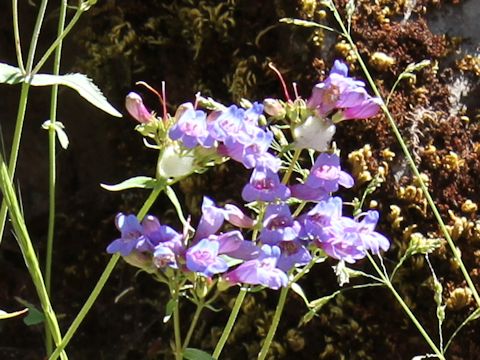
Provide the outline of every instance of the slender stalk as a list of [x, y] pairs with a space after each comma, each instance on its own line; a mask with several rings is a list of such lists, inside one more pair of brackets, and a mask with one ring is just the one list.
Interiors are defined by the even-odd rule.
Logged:
[[[41, 304], [45, 319], [49, 324], [49, 329], [53, 337], [56, 344], [61, 343], [62, 339], [57, 319], [55, 313], [52, 308], [49, 297], [46, 290], [45, 285], [36, 254], [35, 250], [32, 244], [16, 195], [11, 182], [6, 165], [0, 155], [0, 189], [6, 202], [17, 241], [21, 249], [25, 263], [32, 279]], [[63, 360], [69, 359], [63, 350], [60, 355]]]
[[[382, 103], [381, 108], [385, 115], [394, 134], [397, 139], [411, 169], [420, 185], [422, 191], [444, 236], [452, 251], [454, 257], [459, 266], [462, 273], [473, 295], [478, 306], [480, 307], [480, 296], [461, 258], [461, 256], [456, 246], [449, 233], [434, 201], [431, 196], [427, 186], [420, 175], [420, 172], [414, 161], [406, 144], [403, 139], [394, 119], [386, 105]], [[348, 42], [354, 51], [358, 62], [364, 73], [374, 93], [378, 97], [382, 97], [380, 92], [369, 72], [367, 67], [360, 54], [354, 42], [344, 25], [341, 17], [338, 11], [332, 3], [331, 9]]]
[[36, 65], [32, 71], [32, 74], [36, 74], [43, 66], [50, 56], [61, 43], [62, 41], [68, 34], [73, 28], [80, 18], [82, 14], [86, 11], [82, 6], [79, 6], [73, 17], [63, 31], [58, 35], [56, 39], [52, 44], [46, 51]]
[[228, 320], [226, 325], [220, 338], [216, 346], [212, 355], [213, 359], [218, 359], [229, 336], [232, 330], [234, 325], [240, 309], [246, 294], [249, 289], [242, 287], [239, 292], [236, 299]]
[[[27, 109], [28, 93], [30, 89], [30, 85], [27, 77], [27, 81], [23, 82], [20, 96], [20, 100], [18, 105], [17, 118], [15, 125], [15, 131], [13, 135], [12, 148], [10, 154], [10, 159], [8, 163], [8, 174], [13, 181], [15, 174], [15, 169], [17, 165], [18, 152], [20, 147], [20, 141], [22, 136], [23, 124], [25, 117], [25, 113]], [[33, 32], [27, 59], [27, 67], [24, 71], [27, 76], [31, 75], [34, 60], [35, 58], [35, 52], [42, 27], [43, 21], [47, 7], [48, 0], [43, 0], [39, 9]], [[0, 243], [2, 242], [3, 232], [5, 229], [5, 221], [7, 218], [7, 206], [4, 199], [0, 211]], [[13, 7], [14, 26], [18, 25], [18, 17], [16, 13], [18, 8], [16, 0], [12, 0], [16, 3], [12, 3]], [[17, 39], [20, 39], [19, 34]]]
[[408, 306], [393, 286], [388, 277], [383, 272], [376, 263], [369, 253], [367, 253], [367, 257], [378, 274], [383, 281], [386, 287], [387, 286], [401, 306], [405, 312], [414, 324], [431, 348], [435, 353], [440, 360], [446, 360], [442, 352], [441, 352], [412, 312]]
[[18, 6], [18, 0], [12, 0], [12, 8], [13, 26], [14, 34], [15, 48], [17, 59], [17, 64], [23, 74], [25, 74], [25, 69], [23, 61], [22, 51], [21, 46], [21, 42], [19, 33], [19, 29]]
[[[25, 115], [27, 106], [29, 90], [30, 86], [27, 82], [23, 82], [21, 87], [21, 91], [17, 116], [15, 129], [13, 138], [8, 169], [8, 173], [11, 181], [13, 180], [15, 172], [19, 150]], [[7, 204], [4, 198], [2, 201], [0, 212], [0, 244], [4, 236], [3, 235], [7, 214]]]
[[[14, 178], [20, 143], [24, 120], [27, 106], [29, 89], [31, 88], [27, 77], [27, 81], [22, 83], [20, 98], [17, 114], [16, 124], [12, 144], [8, 168], [8, 172], [10, 179]], [[33, 32], [27, 59], [27, 63], [25, 72], [28, 77], [31, 73], [39, 36], [43, 22], [48, 1], [47, 0], [43, 0], [40, 6]], [[2, 240], [7, 213], [7, 207], [5, 201], [3, 199], [0, 211], [0, 244]], [[13, 9], [14, 13], [18, 7], [14, 7]]]
[[289, 288], [289, 286], [282, 288], [272, 322], [260, 352], [258, 356], [258, 360], [264, 360], [266, 357], [274, 337], [280, 321], [281, 316], [283, 312], [284, 307]]
[[[45, 278], [47, 294], [51, 296], [51, 274], [53, 250], [53, 244], [55, 224], [55, 212], [56, 204], [55, 200], [56, 174], [56, 135], [55, 124], [57, 117], [58, 85], [53, 85], [51, 92], [50, 117], [50, 126], [48, 130], [49, 146], [49, 213], [47, 237], [46, 262], [45, 269]], [[57, 33], [59, 36], [63, 31], [65, 23], [67, 4], [67, 0], [62, 0], [61, 2]], [[52, 73], [55, 75], [59, 74], [62, 51], [62, 42], [60, 42], [56, 50], [55, 55], [53, 69]], [[53, 350], [52, 339], [49, 335], [48, 323], [45, 324], [46, 329], [45, 334], [46, 334], [45, 341], [47, 357], [51, 354]]]
[[48, 2], [48, 0], [42, 0], [37, 17], [33, 32], [31, 41], [27, 60], [26, 71], [26, 75], [29, 76], [32, 74], [32, 70], [35, 56], [36, 49], [44, 18]]
[[[90, 310], [106, 283], [120, 258], [120, 254], [116, 253], [110, 259], [97, 283], [85, 303], [65, 334], [63, 339], [49, 358], [49, 360], [56, 360], [60, 354], [70, 341], [85, 317]], [[164, 189], [163, 185], [154, 188], [137, 215], [137, 219], [141, 220], [143, 219], [159, 195]]]
[[300, 149], [296, 149], [293, 156], [292, 161], [291, 161], [287, 170], [283, 177], [282, 182], [283, 184], [287, 184], [293, 172], [293, 169], [300, 156], [302, 150]]
[[469, 323], [469, 322], [479, 318], [480, 312], [480, 308], [478, 308], [470, 314], [457, 328], [453, 333], [447, 342], [444, 348], [444, 352], [446, 352], [453, 340], [463, 327]]
[[179, 280], [175, 279], [175, 285], [171, 292], [172, 299], [174, 300], [173, 319], [174, 327], [175, 349], [175, 360], [182, 360], [183, 356], [181, 340], [180, 320], [179, 307], [179, 286], [178, 281]]
[[198, 303], [191, 323], [191, 324], [189, 328], [183, 344], [182, 350], [182, 354], [188, 346], [199, 318], [204, 308], [203, 302], [199, 304]]

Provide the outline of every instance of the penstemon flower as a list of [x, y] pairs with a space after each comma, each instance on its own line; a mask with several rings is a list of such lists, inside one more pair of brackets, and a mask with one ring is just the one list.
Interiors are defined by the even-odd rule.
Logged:
[[137, 93], [131, 92], [125, 97], [125, 106], [130, 115], [136, 120], [140, 123], [145, 124], [149, 123], [155, 120], [155, 118], [146, 108], [141, 97]]

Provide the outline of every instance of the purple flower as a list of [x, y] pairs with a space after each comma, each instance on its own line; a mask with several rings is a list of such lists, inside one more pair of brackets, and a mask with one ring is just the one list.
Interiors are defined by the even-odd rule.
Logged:
[[286, 272], [290, 271], [294, 266], [302, 266], [308, 264], [312, 259], [311, 255], [306, 247], [300, 243], [297, 239], [293, 241], [283, 241], [278, 244], [281, 251], [281, 255], [277, 263], [277, 267], [282, 270]]
[[128, 255], [134, 251], [136, 247], [138, 242], [143, 241], [144, 239], [143, 229], [135, 215], [129, 215], [125, 216], [122, 212], [116, 215], [115, 222], [117, 228], [121, 233], [121, 237], [113, 241], [107, 248], [107, 252], [111, 254], [118, 252], [124, 257]]
[[337, 191], [339, 185], [349, 188], [353, 186], [354, 182], [353, 178], [348, 174], [340, 169], [340, 158], [335, 154], [322, 153], [317, 158], [304, 184], [299, 184], [291, 186], [292, 195], [300, 199], [308, 201], [318, 201], [326, 199], [330, 193]]
[[378, 220], [378, 212], [374, 211], [368, 211], [360, 222], [350, 218], [342, 217], [333, 222], [323, 233], [319, 234], [319, 241], [316, 243], [331, 257], [351, 263], [366, 256], [366, 252], [370, 251], [375, 254], [379, 253], [380, 249], [386, 251], [389, 247], [389, 241], [382, 235], [373, 230]]
[[319, 237], [330, 228], [332, 224], [340, 218], [342, 214], [342, 201], [340, 197], [332, 197], [320, 202], [306, 214], [301, 217], [300, 220], [302, 227], [300, 234], [301, 239], [312, 241], [318, 240]]
[[159, 244], [155, 249], [153, 256], [153, 262], [156, 267], [161, 268], [170, 267], [176, 269], [178, 268], [177, 259], [176, 253], [172, 249], [172, 248], [163, 244]]
[[279, 167], [280, 163], [272, 155], [267, 153], [268, 150], [273, 139], [273, 132], [251, 125], [245, 125], [244, 129], [240, 132], [226, 138], [225, 143], [219, 146], [219, 152], [224, 155], [228, 156], [237, 161], [242, 163], [247, 168], [252, 168], [262, 161], [267, 161], [272, 168]]
[[280, 249], [276, 246], [262, 245], [260, 256], [255, 259], [247, 261], [232, 271], [225, 275], [225, 279], [232, 284], [241, 283], [256, 285], [262, 285], [274, 289], [287, 286], [288, 282], [288, 278], [285, 272], [277, 268], [277, 262], [280, 256]]
[[224, 207], [224, 213], [225, 219], [233, 225], [237, 227], [244, 228], [249, 228], [254, 227], [255, 221], [243, 213], [237, 206], [230, 204], [226, 204]]
[[209, 134], [207, 130], [206, 113], [200, 110], [195, 110], [192, 104], [188, 103], [184, 104], [179, 116], [176, 120], [176, 122], [170, 130], [169, 135], [172, 140], [181, 140], [184, 146], [191, 149], [198, 145], [200, 145], [207, 148], [213, 146], [214, 140]]
[[368, 210], [365, 214], [361, 221], [357, 223], [358, 225], [356, 230], [358, 233], [362, 242], [364, 248], [370, 251], [375, 254], [379, 254], [380, 250], [387, 251], [390, 245], [390, 243], [388, 239], [374, 230], [379, 218], [379, 212], [372, 210]]
[[334, 116], [334, 122], [338, 123], [340, 121], [352, 119], [365, 119], [376, 115], [379, 111], [380, 107], [383, 103], [381, 99], [374, 97], [368, 97], [359, 104], [342, 110]]
[[182, 242], [183, 236], [170, 227], [165, 225], [161, 225], [159, 221], [155, 216], [147, 215], [142, 222], [142, 226], [144, 237], [137, 243], [136, 248], [137, 250], [145, 252], [153, 252], [158, 245], [168, 246], [177, 253], [181, 251], [182, 247]]
[[298, 237], [301, 227], [298, 221], [294, 220], [289, 209], [288, 205], [284, 204], [277, 205], [275, 204], [270, 204], [265, 211], [263, 226], [259, 239], [265, 244], [272, 245], [276, 245], [282, 241], [293, 241]]
[[225, 217], [224, 210], [220, 208], [216, 207], [213, 201], [207, 197], [204, 196], [202, 206], [202, 216], [196, 231], [195, 234], [194, 240], [198, 240], [209, 236], [215, 233], [220, 229], [224, 222]]
[[356, 118], [365, 118], [376, 114], [379, 109], [380, 100], [377, 98], [373, 99], [366, 91], [364, 82], [355, 80], [352, 78], [348, 77], [348, 68], [345, 64], [337, 60], [334, 65], [327, 79], [322, 83], [316, 84], [306, 105], [316, 110], [318, 114], [323, 117], [329, 115], [334, 109], [342, 109], [343, 113], [341, 117], [337, 118], [335, 122], [347, 119]]
[[145, 124], [153, 121], [155, 119], [152, 115], [146, 108], [143, 103], [142, 98], [138, 94], [134, 92], [130, 92], [125, 99], [125, 106], [130, 115], [136, 120], [140, 123]]
[[225, 272], [228, 268], [226, 261], [219, 257], [218, 258], [220, 245], [218, 241], [207, 239], [203, 239], [186, 251], [186, 265], [189, 270], [195, 272], [200, 273], [208, 277], [212, 276], [219, 273]]
[[254, 102], [250, 108], [246, 110], [244, 115], [246, 123], [252, 125], [257, 126], [258, 124], [258, 119], [263, 113], [264, 109], [264, 105], [260, 103], [256, 102]]
[[274, 172], [265, 165], [258, 165], [253, 171], [249, 183], [245, 185], [242, 191], [242, 197], [246, 202], [259, 201], [271, 202], [276, 199], [285, 200], [290, 196], [290, 191], [287, 186], [281, 183], [278, 174]]
[[254, 244], [250, 241], [245, 241], [240, 231], [235, 230], [220, 235], [214, 239], [219, 242], [219, 248], [218, 253], [227, 255], [236, 259], [249, 260], [256, 258], [259, 254], [259, 248]]
[[218, 141], [222, 142], [226, 141], [227, 137], [235, 136], [245, 130], [245, 110], [236, 106], [237, 105], [232, 105], [224, 111], [219, 111], [213, 112], [209, 115], [208, 120], [208, 131], [211, 137]]

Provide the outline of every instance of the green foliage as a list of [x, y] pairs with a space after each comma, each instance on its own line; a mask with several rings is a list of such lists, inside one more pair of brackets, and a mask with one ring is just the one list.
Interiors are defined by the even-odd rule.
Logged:
[[78, 92], [82, 97], [96, 107], [113, 116], [118, 117], [122, 117], [122, 115], [110, 104], [97, 86], [87, 76], [78, 73], [62, 75], [40, 74], [36, 74], [30, 77], [25, 77], [19, 68], [2, 63], [0, 63], [0, 83], [12, 84], [18, 84], [23, 82], [27, 82], [33, 86], [42, 86], [63, 85], [71, 88]]

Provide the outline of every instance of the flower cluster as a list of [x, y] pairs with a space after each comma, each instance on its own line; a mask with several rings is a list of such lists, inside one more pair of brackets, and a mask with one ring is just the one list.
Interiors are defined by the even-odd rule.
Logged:
[[[311, 148], [321, 151], [310, 170], [304, 172], [305, 177], [295, 184], [280, 180], [281, 158], [270, 153], [274, 137], [272, 129], [262, 124], [266, 124], [263, 105], [255, 102], [245, 109], [237, 106], [221, 107], [208, 113], [189, 103], [180, 106], [170, 124], [166, 127], [164, 145], [160, 159], [166, 160], [169, 150], [175, 154], [171, 163], [174, 169], [169, 173], [185, 175], [189, 171], [179, 170], [183, 162], [195, 163], [200, 153], [207, 152], [212, 156], [227, 157], [239, 162], [252, 171], [250, 179], [241, 192], [242, 197], [259, 215], [255, 221], [236, 206], [229, 204], [218, 208], [211, 199], [205, 197], [202, 206], [202, 215], [194, 233], [187, 231], [180, 233], [165, 225], [161, 225], [157, 218], [148, 215], [140, 224], [135, 216], [118, 214], [115, 222], [122, 236], [107, 247], [109, 253], [120, 253], [127, 261], [148, 271], [163, 271], [169, 268], [185, 274], [194, 273], [207, 278], [219, 276], [230, 284], [240, 283], [265, 286], [274, 289], [287, 285], [291, 269], [309, 264], [313, 259], [312, 253], [320, 251], [332, 258], [352, 263], [366, 256], [368, 251], [376, 254], [389, 248], [389, 240], [374, 230], [380, 215], [375, 211], [368, 211], [354, 218], [342, 215], [342, 199], [333, 195], [340, 187], [351, 188], [354, 183], [353, 177], [341, 169], [339, 155], [328, 148], [335, 129], [335, 123], [345, 119], [364, 118], [375, 115], [381, 103], [366, 92], [364, 83], [350, 78], [345, 64], [337, 61], [325, 82], [315, 85], [310, 99], [286, 103], [270, 99], [264, 101], [266, 114], [289, 125], [297, 148]], [[148, 123], [152, 117], [135, 96], [129, 95], [126, 108], [139, 122]], [[307, 208], [307, 212], [293, 215], [290, 206], [298, 203]], [[298, 104], [294, 121], [288, 121], [289, 115]], [[221, 232], [225, 221], [230, 223], [229, 231]]]

